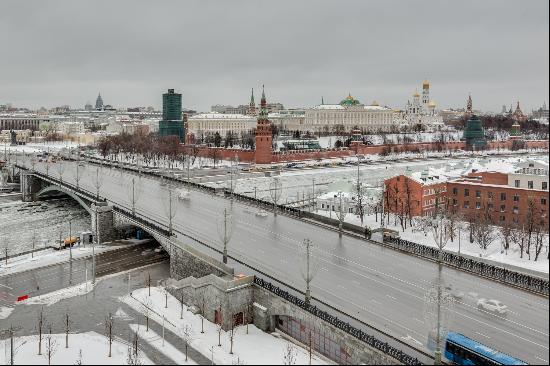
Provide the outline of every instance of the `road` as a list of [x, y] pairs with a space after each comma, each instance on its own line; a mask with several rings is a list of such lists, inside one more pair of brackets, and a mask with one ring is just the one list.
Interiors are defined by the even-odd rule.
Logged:
[[[437, 268], [433, 262], [400, 253], [363, 240], [347, 236], [340, 238], [336, 232], [281, 215], [262, 217], [256, 215], [253, 208], [199, 191], [191, 191], [190, 200], [176, 203], [177, 213], [173, 223], [175, 230], [221, 248], [219, 228], [224, 207], [231, 212], [235, 230], [229, 245], [229, 254], [294, 287], [304, 288], [301, 270], [303, 264], [300, 245], [304, 238], [308, 238], [316, 245], [315, 256], [320, 268], [313, 282], [312, 295], [367, 323], [375, 326], [417, 347], [425, 347], [435, 315], [425, 300], [437, 277]], [[549, 312], [548, 299], [467, 273], [449, 268], [443, 268], [444, 282], [465, 293], [465, 297], [446, 312], [447, 326], [454, 331], [460, 332], [489, 346], [531, 363], [548, 363]], [[94, 193], [92, 182], [98, 168], [103, 178], [99, 194], [114, 202], [130, 208], [131, 182], [128, 174], [115, 169], [88, 166], [79, 186]], [[166, 224], [168, 220], [168, 188], [155, 179], [141, 177], [138, 187], [137, 213]], [[476, 309], [476, 300], [481, 297], [500, 300], [509, 307], [509, 314], [504, 317], [493, 315]], [[74, 183], [75, 163], [65, 162], [67, 166], [62, 180]], [[178, 234], [178, 239], [190, 244], [194, 242]], [[37, 164], [37, 170], [45, 173], [44, 164]], [[49, 171], [55, 177], [55, 168]]]
[[[64, 262], [22, 272], [6, 275], [0, 277], [0, 306], [13, 307], [18, 297], [27, 295], [31, 298], [85, 282], [87, 274], [88, 281], [92, 281], [92, 257], [74, 259], [72, 262]], [[141, 245], [132, 245], [125, 248], [110, 251], [96, 255], [96, 278], [166, 260], [168, 256], [165, 252], [157, 253], [153, 250], [159, 246], [155, 242]]]

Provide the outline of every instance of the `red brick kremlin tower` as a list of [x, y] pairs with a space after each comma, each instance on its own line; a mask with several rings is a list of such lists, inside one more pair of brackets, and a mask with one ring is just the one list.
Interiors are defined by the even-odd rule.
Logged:
[[271, 124], [268, 118], [267, 104], [263, 85], [262, 88], [262, 93], [259, 116], [258, 115], [255, 142], [255, 164], [270, 164], [272, 161], [272, 133]]

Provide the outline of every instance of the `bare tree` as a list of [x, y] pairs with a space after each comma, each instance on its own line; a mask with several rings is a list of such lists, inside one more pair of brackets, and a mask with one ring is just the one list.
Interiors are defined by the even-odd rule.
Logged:
[[510, 238], [511, 242], [516, 244], [520, 250], [520, 258], [523, 258], [524, 250], [525, 249], [528, 236], [523, 226], [515, 225], [517, 226], [512, 227], [510, 234]]
[[76, 188], [79, 189], [80, 182], [84, 173], [85, 173], [85, 165], [80, 163], [80, 159], [78, 159], [76, 163], [76, 168], [74, 172], [74, 176], [76, 185]]
[[508, 249], [510, 248], [511, 239], [513, 230], [511, 225], [507, 222], [506, 222], [499, 228], [498, 232], [502, 245], [503, 248], [507, 256]]
[[548, 238], [548, 228], [541, 218], [539, 225], [538, 223], [535, 227], [533, 235], [534, 241], [535, 256], [534, 261], [537, 261], [545, 243], [548, 243], [548, 240], [544, 240]]
[[271, 200], [273, 204], [273, 208], [274, 216], [277, 216], [277, 207], [278, 203], [281, 198], [282, 194], [282, 184], [279, 179], [278, 177], [274, 177], [271, 181], [269, 187], [269, 192]]
[[38, 313], [37, 323], [38, 343], [38, 355], [42, 355], [42, 343], [44, 327], [44, 321], [43, 306]]
[[129, 365], [142, 365], [141, 354], [141, 352], [137, 346], [137, 333], [134, 333], [134, 339], [133, 339], [128, 343], [130, 343], [127, 348], [126, 364]]
[[230, 343], [230, 354], [233, 354], [233, 348], [234, 342], [236, 338], [238, 328], [242, 325], [242, 323], [238, 323], [238, 314], [233, 314], [232, 317], [230, 327], [228, 334], [229, 339]]
[[286, 365], [295, 365], [297, 361], [297, 352], [296, 348], [291, 342], [287, 342], [285, 349], [285, 351], [283, 357], [283, 364]]
[[183, 324], [181, 328], [181, 336], [184, 342], [185, 354], [185, 360], [187, 363], [188, 359], [188, 348], [189, 344], [193, 339], [193, 330], [191, 325], [189, 324]]
[[318, 259], [314, 254], [315, 247], [310, 240], [306, 238], [303, 242], [301, 246], [301, 253], [300, 257], [302, 262], [301, 269], [301, 273], [302, 277], [306, 284], [305, 302], [309, 305], [311, 300], [311, 283], [315, 277], [317, 273], [319, 268], [319, 264]]
[[108, 357], [112, 357], [112, 351], [113, 333], [113, 329], [114, 321], [112, 315], [113, 314], [109, 314], [107, 318], [106, 316], [105, 323], [105, 334], [108, 338], [109, 344], [109, 348]]
[[481, 250], [485, 252], [489, 246], [493, 243], [496, 238], [494, 231], [492, 219], [491, 212], [488, 205], [482, 203], [475, 216], [475, 220], [469, 225], [473, 227], [473, 232], [474, 242], [479, 246]]
[[52, 336], [52, 332], [51, 325], [49, 327], [49, 332], [45, 339], [46, 343], [45, 348], [46, 346], [46, 350], [45, 357], [46, 357], [48, 361], [48, 365], [51, 365], [51, 361], [55, 353], [57, 352], [58, 346], [57, 340]]
[[65, 338], [66, 342], [65, 343], [65, 348], [68, 348], [69, 346], [69, 333], [71, 329], [71, 324], [72, 322], [69, 315], [68, 310], [67, 310], [65, 314], [64, 320], [65, 330]]

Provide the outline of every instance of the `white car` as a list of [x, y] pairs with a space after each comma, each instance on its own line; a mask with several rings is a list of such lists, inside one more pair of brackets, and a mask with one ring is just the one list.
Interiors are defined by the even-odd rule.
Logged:
[[255, 215], [258, 217], [264, 218], [268, 216], [268, 213], [265, 211], [259, 210], [261, 211], [257, 211]]
[[482, 298], [477, 301], [478, 310], [479, 309], [480, 309], [495, 313], [501, 315], [505, 315], [507, 312], [507, 306], [503, 304], [499, 301], [493, 299], [489, 300]]

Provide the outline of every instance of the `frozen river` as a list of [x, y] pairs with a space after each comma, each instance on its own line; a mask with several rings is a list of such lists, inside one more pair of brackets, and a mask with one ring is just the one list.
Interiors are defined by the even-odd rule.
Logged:
[[59, 237], [61, 231], [63, 237], [69, 236], [69, 222], [71, 218], [72, 234], [84, 231], [89, 231], [91, 227], [91, 219], [87, 212], [74, 200], [68, 199], [52, 199], [47, 201], [29, 202], [16, 201], [5, 203], [0, 203], [0, 257], [4, 257], [6, 245], [10, 255], [32, 249], [33, 232], [36, 238], [35, 243], [37, 248], [46, 244], [50, 244]]

